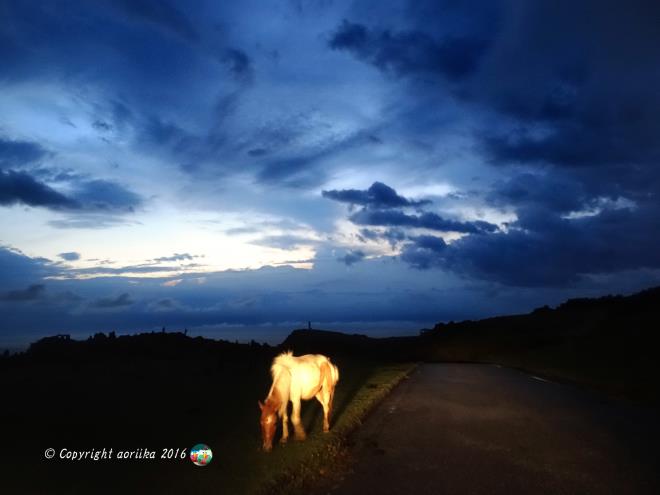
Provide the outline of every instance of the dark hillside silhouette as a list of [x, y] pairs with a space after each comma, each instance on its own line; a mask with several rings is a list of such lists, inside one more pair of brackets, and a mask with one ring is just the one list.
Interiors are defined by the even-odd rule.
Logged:
[[613, 334], [622, 338], [626, 335], [640, 336], [657, 328], [660, 321], [660, 287], [646, 290], [630, 296], [607, 296], [599, 298], [581, 298], [568, 300], [554, 309], [544, 306], [524, 315], [506, 316], [474, 321], [466, 321], [458, 323], [438, 323], [433, 329], [422, 332], [427, 336], [436, 336], [453, 332], [485, 332], [498, 330], [516, 330], [528, 335], [533, 334], [551, 334], [555, 336], [579, 336]]
[[225, 359], [232, 361], [248, 360], [257, 355], [261, 357], [274, 353], [274, 348], [266, 344], [260, 344], [253, 341], [249, 344], [242, 344], [221, 340], [208, 339], [200, 336], [192, 338], [183, 332], [156, 332], [117, 336], [113, 331], [109, 335], [98, 333], [85, 340], [75, 340], [66, 335], [60, 335], [44, 338], [30, 345], [27, 351], [16, 357], [28, 360], [46, 361], [50, 360], [76, 362], [107, 360], [121, 360], [131, 358], [176, 359], [192, 359], [203, 358], [206, 354], [214, 360]]
[[316, 353], [324, 353], [331, 356], [336, 355], [342, 355], [357, 356], [375, 359], [401, 361], [416, 359], [423, 359], [422, 355], [418, 353], [418, 337], [399, 337], [375, 338], [360, 334], [348, 334], [334, 331], [320, 330], [309, 330], [299, 329], [294, 331], [279, 345], [283, 349], [292, 350], [295, 354]]

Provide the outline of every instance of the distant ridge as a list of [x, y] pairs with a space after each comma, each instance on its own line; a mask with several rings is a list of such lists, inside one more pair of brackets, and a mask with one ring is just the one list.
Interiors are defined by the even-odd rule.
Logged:
[[360, 334], [352, 334], [316, 329], [311, 330], [305, 329], [296, 329], [278, 346], [284, 350], [293, 350], [295, 354], [324, 353], [329, 355], [344, 354], [355, 354], [399, 360], [409, 359], [411, 353], [419, 337], [398, 337], [376, 338]]
[[276, 351], [272, 346], [255, 342], [244, 344], [206, 338], [199, 336], [191, 337], [182, 332], [150, 332], [116, 336], [113, 331], [108, 334], [98, 333], [84, 340], [76, 340], [65, 334], [45, 337], [31, 344], [25, 352], [16, 354], [6, 359], [47, 362], [96, 362], [147, 359], [167, 360], [172, 359], [218, 359], [234, 361], [243, 359], [248, 362], [255, 356], [269, 355]]
[[438, 323], [431, 329], [420, 332], [425, 336], [440, 335], [449, 332], [471, 332], [503, 330], [517, 330], [525, 332], [536, 332], [560, 335], [616, 334], [621, 335], [623, 331], [634, 334], [660, 327], [660, 287], [653, 287], [628, 296], [610, 295], [597, 298], [578, 298], [570, 299], [553, 309], [547, 306], [539, 307], [527, 314], [495, 317], [472, 321], [468, 320], [460, 322]]

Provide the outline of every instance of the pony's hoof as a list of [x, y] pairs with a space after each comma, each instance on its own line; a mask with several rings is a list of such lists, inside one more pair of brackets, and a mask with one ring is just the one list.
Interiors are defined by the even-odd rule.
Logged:
[[302, 433], [295, 435], [295, 440], [298, 441], [304, 441], [306, 438], [306, 434]]
[[280, 439], [280, 443], [282, 444], [286, 444], [288, 440], [288, 437], [283, 437]]

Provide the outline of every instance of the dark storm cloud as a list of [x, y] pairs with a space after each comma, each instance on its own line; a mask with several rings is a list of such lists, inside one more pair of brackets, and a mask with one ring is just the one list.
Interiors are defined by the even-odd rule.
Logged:
[[660, 112], [660, 74], [657, 70], [660, 41], [660, 32], [657, 28], [660, 12], [658, 2], [639, 0], [631, 4], [612, 1], [587, 1], [570, 4], [561, 2], [515, 2], [509, 15], [513, 20], [502, 33], [496, 50], [470, 88], [470, 98], [514, 120], [515, 124], [498, 133], [482, 132], [484, 150], [495, 163], [550, 164], [562, 167], [586, 167], [598, 169], [581, 176], [585, 182], [618, 181], [637, 188], [634, 178], [621, 173], [619, 166], [639, 166], [637, 173], [657, 186], [657, 164], [660, 160], [660, 122], [657, 117]]
[[46, 184], [38, 181], [31, 175], [26, 172], [10, 170], [8, 171], [0, 171], [0, 205], [24, 204], [35, 207], [44, 207], [56, 210], [97, 211], [131, 211], [142, 203], [142, 199], [138, 195], [113, 182], [104, 180], [80, 180], [74, 183], [76, 188], [67, 196], [55, 190]]
[[388, 29], [373, 29], [364, 25], [344, 20], [329, 40], [329, 45], [332, 49], [348, 51], [357, 58], [382, 70], [400, 76], [441, 74], [450, 79], [461, 79], [473, 73], [488, 44], [480, 39], [447, 36], [439, 40], [422, 31], [392, 31]]
[[626, 270], [660, 269], [660, 251], [656, 248], [660, 243], [660, 235], [654, 226], [657, 217], [655, 208], [647, 206], [634, 208], [606, 209], [599, 214], [577, 219], [563, 219], [547, 209], [537, 209], [521, 214], [520, 220], [512, 225], [508, 231], [478, 236], [470, 235], [455, 241], [443, 248], [431, 246], [415, 238], [404, 250], [401, 258], [417, 268], [424, 269], [435, 267], [450, 270], [468, 277], [499, 282], [506, 285], [534, 287], [547, 286], [564, 286], [575, 283], [588, 275], [620, 272]]
[[352, 265], [361, 261], [365, 259], [366, 255], [363, 251], [359, 250], [352, 250], [347, 252], [344, 256], [338, 258], [338, 260], [348, 266], [352, 266]]
[[60, 76], [66, 77], [68, 83], [104, 81], [105, 88], [125, 89], [127, 95], [149, 81], [162, 87], [179, 80], [198, 58], [189, 42], [197, 36], [189, 21], [167, 2], [146, 0], [138, 2], [129, 1], [82, 3], [60, 3], [27, 1], [5, 4], [3, 8], [3, 22], [0, 28], [0, 39], [4, 39], [5, 63], [0, 69], [3, 76], [13, 80], [50, 78]]
[[393, 249], [402, 241], [406, 240], [407, 236], [403, 230], [391, 228], [381, 231], [365, 228], [364, 228], [359, 230], [359, 240], [366, 243], [366, 240], [376, 240], [383, 239], [387, 241]]
[[89, 305], [94, 308], [104, 309], [124, 307], [133, 305], [136, 301], [133, 301], [128, 293], [123, 293], [115, 297], [103, 298], [94, 301]]
[[592, 198], [579, 181], [556, 174], [523, 172], [505, 180], [499, 181], [487, 196], [488, 203], [498, 207], [515, 206], [518, 210], [540, 206], [556, 213], [566, 213], [585, 209], [591, 205]]
[[440, 254], [445, 250], [447, 246], [443, 239], [433, 236], [418, 236], [410, 239], [414, 241], [406, 246], [401, 255], [403, 261], [418, 269], [427, 269], [431, 267]]
[[0, 294], [0, 301], [7, 302], [18, 302], [33, 301], [42, 298], [45, 292], [45, 286], [42, 284], [34, 284], [23, 290], [13, 290]]
[[37, 181], [28, 173], [10, 170], [8, 171], [0, 171], [0, 205], [6, 206], [20, 203], [36, 207], [45, 207], [55, 209], [67, 209], [78, 208], [79, 204], [74, 200], [56, 191], [45, 184]]
[[394, 227], [422, 228], [444, 232], [453, 232], [477, 234], [486, 231], [493, 231], [497, 229], [495, 225], [484, 222], [463, 222], [446, 219], [432, 212], [426, 212], [419, 215], [409, 215], [400, 211], [386, 210], [372, 210], [364, 209], [349, 216], [350, 221], [358, 225], [364, 225]]
[[75, 261], [80, 259], [81, 257], [80, 253], [74, 252], [66, 252], [58, 254], [59, 257], [67, 261]]
[[484, 149], [496, 162], [526, 164], [557, 164], [573, 167], [614, 165], [628, 162], [641, 163], [660, 160], [660, 148], [654, 149], [634, 147], [632, 142], [616, 142], [621, 129], [605, 129], [583, 123], [572, 122], [568, 124], [555, 124], [547, 136], [533, 137], [531, 132], [515, 130], [504, 136], [491, 136], [484, 139]]
[[46, 150], [37, 143], [27, 141], [11, 140], [0, 137], [0, 168], [17, 168], [37, 162], [49, 154]]
[[322, 191], [322, 196], [326, 198], [341, 202], [375, 208], [393, 208], [413, 206], [420, 206], [430, 204], [431, 200], [421, 200], [417, 201], [411, 200], [397, 194], [395, 190], [385, 184], [379, 182], [375, 182], [366, 190], [358, 190], [354, 189]]

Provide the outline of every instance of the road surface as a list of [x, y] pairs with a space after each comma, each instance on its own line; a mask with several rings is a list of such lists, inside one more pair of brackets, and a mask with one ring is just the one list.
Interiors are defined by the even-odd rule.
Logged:
[[575, 387], [549, 382], [514, 370], [487, 365], [469, 364], [427, 364], [421, 366], [378, 407], [354, 436], [350, 456], [353, 466], [343, 477], [329, 481], [319, 489], [319, 493], [371, 495], [400, 494], [509, 494], [658, 494], [660, 433], [657, 412], [611, 401]]

